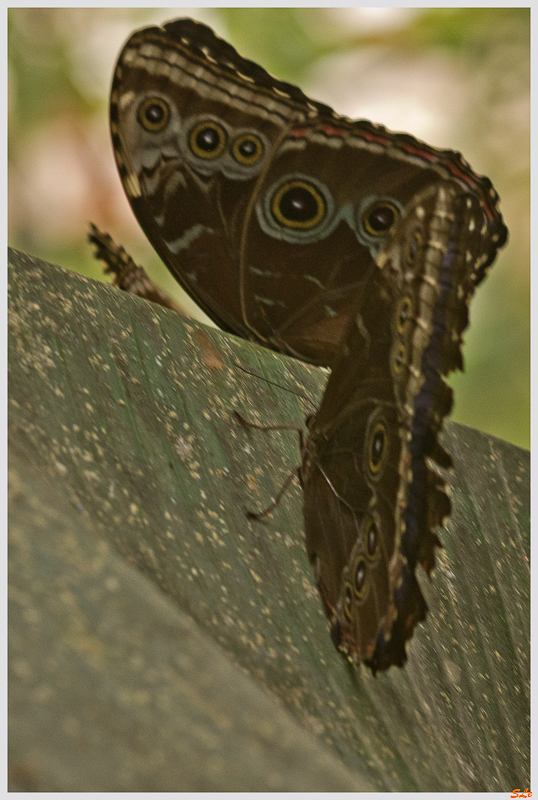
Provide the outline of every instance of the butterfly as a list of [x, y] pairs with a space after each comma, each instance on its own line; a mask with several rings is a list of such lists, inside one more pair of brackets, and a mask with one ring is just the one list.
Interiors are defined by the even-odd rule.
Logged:
[[[260, 66], [244, 58], [206, 26], [186, 18], [135, 32], [124, 46], [114, 72], [110, 104], [110, 126], [115, 157], [125, 192], [142, 229], [171, 272], [213, 320], [222, 328], [280, 352], [333, 368], [319, 410], [310, 424], [300, 472], [303, 485], [306, 545], [335, 645], [344, 654], [376, 671], [406, 663], [406, 643], [427, 610], [415, 573], [418, 564], [430, 574], [439, 542], [434, 530], [451, 513], [445, 483], [437, 467], [450, 467], [451, 459], [438, 442], [438, 434], [453, 402], [442, 376], [462, 366], [461, 347], [471, 296], [508, 236], [490, 180], [477, 176], [459, 153], [433, 148], [407, 134], [396, 134], [364, 120], [353, 121], [312, 100], [297, 87], [274, 78]], [[125, 272], [125, 258], [93, 234], [115, 273]], [[117, 280], [127, 288], [125, 274]]]

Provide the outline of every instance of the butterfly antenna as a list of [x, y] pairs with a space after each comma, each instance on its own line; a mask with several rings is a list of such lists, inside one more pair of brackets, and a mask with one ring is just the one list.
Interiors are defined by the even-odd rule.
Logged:
[[311, 398], [304, 394], [278, 383], [268, 379], [256, 373], [245, 368], [236, 362], [232, 362], [233, 365], [242, 371], [265, 382], [278, 388], [283, 391], [290, 393], [310, 404], [315, 413], [317, 409]]

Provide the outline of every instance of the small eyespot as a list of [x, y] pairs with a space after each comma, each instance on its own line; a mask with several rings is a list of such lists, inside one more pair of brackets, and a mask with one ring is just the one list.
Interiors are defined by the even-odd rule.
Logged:
[[234, 142], [232, 148], [232, 154], [236, 161], [244, 165], [249, 166], [255, 164], [262, 157], [264, 150], [263, 144], [259, 137], [252, 134], [245, 134], [237, 138]]
[[367, 583], [367, 567], [366, 562], [363, 556], [359, 556], [355, 562], [353, 570], [354, 591], [358, 600], [361, 600], [365, 594]]
[[403, 296], [399, 301], [396, 312], [396, 322], [398, 333], [403, 334], [411, 318], [413, 309], [413, 304], [411, 298], [407, 296]]
[[218, 157], [224, 150], [227, 140], [226, 132], [222, 126], [215, 122], [209, 120], [197, 124], [191, 131], [189, 137], [189, 144], [192, 151], [196, 156], [205, 159], [213, 159]]
[[400, 342], [395, 349], [392, 356], [392, 366], [396, 374], [400, 374], [406, 364], [407, 360], [407, 352], [404, 344]]
[[418, 255], [423, 245], [423, 238], [420, 230], [416, 229], [407, 242], [404, 251], [404, 262], [407, 267], [412, 267], [414, 266]]
[[169, 106], [165, 101], [158, 97], [151, 97], [145, 99], [139, 106], [137, 112], [137, 117], [139, 122], [146, 131], [154, 133], [162, 131], [168, 123], [170, 116]]
[[344, 614], [348, 621], [352, 622], [353, 602], [353, 590], [350, 584], [347, 581], [344, 586], [344, 597], [343, 606]]
[[388, 453], [388, 434], [386, 426], [384, 422], [379, 421], [374, 426], [368, 437], [367, 446], [367, 452], [368, 470], [372, 478], [378, 478], [386, 461]]
[[370, 560], [374, 560], [378, 555], [380, 544], [380, 539], [378, 529], [374, 518], [370, 516], [367, 521], [364, 534], [365, 544], [367, 555]]
[[370, 206], [365, 212], [362, 219], [366, 232], [372, 236], [379, 237], [387, 235], [394, 225], [399, 215], [398, 209], [394, 204], [387, 201], [377, 201]]
[[315, 227], [322, 221], [326, 213], [326, 203], [321, 193], [314, 185], [302, 180], [294, 180], [283, 184], [275, 193], [271, 202], [271, 210], [274, 217], [280, 224], [288, 228], [307, 230]]

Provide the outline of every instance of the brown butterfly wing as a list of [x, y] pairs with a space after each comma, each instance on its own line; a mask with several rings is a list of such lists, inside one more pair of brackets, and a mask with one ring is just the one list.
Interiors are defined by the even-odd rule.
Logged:
[[[144, 232], [172, 273], [208, 314], [224, 328], [248, 337], [252, 333], [244, 326], [240, 296], [239, 253], [251, 196], [261, 171], [270, 158], [274, 143], [291, 119], [300, 120], [305, 115], [300, 102], [274, 96], [268, 109], [267, 91], [253, 82], [247, 83], [237, 75], [243, 61], [229, 45], [218, 39], [207, 27], [187, 19], [134, 33], [118, 58], [111, 94], [110, 121], [115, 156], [127, 197]], [[259, 82], [266, 73], [259, 67], [256, 76]]]
[[359, 298], [319, 411], [312, 426], [303, 467], [306, 542], [336, 645], [347, 654], [366, 662], [374, 672], [406, 662], [405, 645], [427, 610], [414, 572], [418, 562], [430, 573], [435, 561], [434, 550], [439, 541], [433, 530], [451, 512], [443, 481], [432, 462], [449, 467], [450, 459], [436, 439], [452, 403], [452, 393], [440, 376], [461, 365], [461, 335], [468, 322], [468, 304], [475, 286], [483, 276], [491, 239], [487, 218], [477, 198], [452, 182], [442, 182], [424, 191], [409, 206], [389, 242], [378, 257], [374, 275]]
[[[442, 177], [456, 179], [464, 187], [471, 183], [491, 216], [492, 225], [503, 231], [489, 180], [477, 178], [459, 154], [436, 150], [405, 135], [392, 134], [367, 122], [346, 120], [332, 112], [331, 116], [321, 113], [304, 123], [291, 124], [273, 153], [270, 164], [260, 177], [246, 225], [244, 245], [241, 255], [241, 277], [244, 317], [255, 336], [270, 346], [317, 363], [332, 364], [355, 301], [378, 253], [385, 247], [394, 224], [415, 196]], [[501, 238], [491, 243], [491, 260], [501, 242]]]
[[[313, 563], [325, 609], [331, 621], [332, 636], [339, 646], [352, 637], [349, 650], [357, 651], [361, 660], [372, 655], [380, 626], [389, 611], [391, 598], [390, 565], [394, 556], [396, 535], [395, 507], [400, 479], [398, 471], [401, 446], [398, 433], [399, 419], [392, 378], [386, 367], [391, 345], [391, 296], [380, 271], [375, 267], [376, 273], [366, 285], [362, 293], [360, 307], [346, 333], [344, 350], [330, 375], [328, 389], [338, 388], [338, 376], [349, 369], [360, 377], [360, 385], [346, 403], [324, 399], [310, 432], [307, 455], [303, 468], [305, 530], [307, 551]], [[382, 485], [377, 480], [378, 463], [369, 471], [370, 458], [367, 451], [366, 436], [373, 437], [378, 425], [382, 425], [378, 432], [379, 436], [387, 435], [383, 460]], [[354, 611], [360, 605], [360, 618]]]
[[[296, 87], [273, 78], [262, 68], [247, 60], [205, 26], [186, 18], [135, 33], [123, 48], [115, 71], [111, 95], [110, 118], [115, 156], [128, 199], [147, 237], [179, 282], [220, 326], [273, 348], [321, 364], [332, 364], [354, 300], [379, 250], [385, 246], [392, 221], [382, 216], [389, 207], [399, 216], [414, 194], [433, 181], [451, 177], [472, 188], [503, 231], [496, 195], [487, 179], [477, 177], [459, 154], [436, 150], [406, 135], [393, 134], [366, 121], [353, 122], [308, 98]], [[308, 202], [291, 225], [285, 208], [298, 200], [285, 189], [291, 183], [307, 184], [312, 212], [308, 217]], [[323, 213], [316, 214], [316, 196]]]
[[377, 254], [387, 242], [391, 226], [415, 193], [436, 179], [436, 173], [425, 164], [423, 170], [406, 161], [397, 161], [385, 149], [371, 147], [358, 124], [333, 118], [318, 119], [290, 128], [273, 154], [270, 164], [256, 187], [250, 218], [247, 222], [244, 248], [241, 254], [241, 279], [245, 318], [257, 337], [272, 346], [296, 356], [326, 364], [332, 363], [355, 301], [369, 275], [369, 271]]

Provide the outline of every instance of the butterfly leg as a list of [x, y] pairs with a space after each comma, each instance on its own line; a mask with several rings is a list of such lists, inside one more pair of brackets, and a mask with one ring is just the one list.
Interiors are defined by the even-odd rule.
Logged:
[[[245, 513], [248, 518], [259, 520], [270, 515], [275, 508], [279, 505], [281, 499], [288, 489], [294, 477], [300, 473], [299, 467], [295, 467], [288, 475], [274, 499], [266, 508], [258, 512], [246, 510]], [[236, 418], [242, 425], [266, 432], [276, 430], [294, 430], [298, 432], [302, 450], [303, 442], [303, 433], [301, 429], [294, 425], [275, 425], [263, 426], [249, 421], [241, 415], [238, 411], [234, 410], [233, 413]]]
[[110, 235], [99, 230], [94, 224], [90, 222], [90, 232], [88, 236], [89, 242], [95, 246], [95, 257], [104, 263], [104, 272], [113, 276], [113, 282], [115, 286], [122, 290], [181, 313], [186, 313], [175, 301], [154, 282], [150, 279], [144, 269], [135, 263], [122, 246], [116, 244]]
[[247, 510], [245, 512], [248, 518], [259, 520], [270, 515], [275, 508], [279, 505], [281, 499], [288, 489], [293, 479], [299, 473], [299, 468], [295, 467], [288, 475], [274, 499], [266, 508], [258, 512]]

